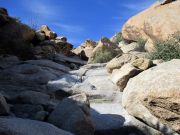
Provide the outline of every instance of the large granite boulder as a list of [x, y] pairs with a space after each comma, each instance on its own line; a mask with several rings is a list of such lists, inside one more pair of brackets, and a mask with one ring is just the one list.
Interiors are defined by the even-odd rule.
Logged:
[[124, 64], [132, 62], [138, 58], [138, 57], [132, 54], [128, 53], [127, 54], [123, 54], [116, 57], [109, 62], [107, 63], [106, 68], [109, 73], [113, 73], [111, 72], [115, 69], [120, 69]]
[[124, 65], [119, 69], [117, 69], [113, 70], [112, 74], [111, 75], [111, 79], [120, 89], [120, 91], [123, 91], [126, 86], [126, 85], [130, 78], [132, 78], [141, 72], [141, 70], [135, 67], [129, 63]]
[[39, 105], [47, 105], [50, 100], [50, 96], [44, 93], [32, 91], [24, 91], [20, 93], [17, 98], [18, 98], [19, 101], [24, 104], [28, 104]]
[[[0, 88], [1, 86], [0, 92], [4, 92], [2, 93], [6, 98], [10, 99], [17, 95], [18, 96], [21, 92], [30, 91], [34, 91], [38, 92], [47, 93], [48, 90], [46, 84], [50, 81], [57, 79], [69, 71], [70, 71], [70, 68], [60, 64], [58, 64], [49, 60], [30, 60], [28, 61], [20, 62], [16, 64], [10, 64], [9, 63], [8, 68], [3, 68], [0, 72]], [[40, 93], [35, 93], [30, 92], [29, 94], [25, 93], [23, 93], [20, 97], [24, 102], [29, 103], [34, 103], [38, 104], [44, 102], [44, 105], [46, 102], [38, 100], [38, 97], [30, 97], [30, 95], [38, 95], [43, 97], [44, 100], [47, 97], [48, 100], [48, 97]]]
[[180, 7], [180, 2], [179, 0], [173, 1], [175, 0], [165, 0], [161, 3], [158, 2], [146, 10], [131, 18], [126, 22], [122, 29], [122, 35], [124, 39], [131, 41], [137, 41], [142, 38], [148, 40], [146, 39], [151, 39], [152, 41], [161, 40], [165, 40], [171, 35], [177, 32], [178, 31], [180, 31], [180, 23], [179, 25], [180, 19], [178, 16], [179, 16], [180, 10], [179, 5]]
[[48, 119], [48, 123], [49, 122], [60, 128], [71, 132], [77, 135], [94, 135], [94, 128], [92, 124], [90, 119], [90, 115], [89, 102], [85, 94], [78, 94], [80, 95], [76, 95], [63, 100], [55, 109], [50, 115]]
[[132, 64], [133, 66], [139, 69], [144, 70], [145, 70], [153, 66], [153, 62], [149, 59], [143, 58], [139, 58], [135, 60], [132, 62]]
[[50, 124], [42, 122], [40, 122], [32, 120], [16, 118], [0, 118], [0, 134], [3, 135], [74, 135], [70, 133], [62, 130]]
[[38, 113], [44, 111], [44, 110], [43, 106], [39, 105], [25, 104], [13, 104], [11, 107], [11, 112], [12, 112], [14, 116], [21, 118], [28, 119], [33, 119], [35, 120]]
[[176, 59], [171, 61], [160, 64], [157, 66], [149, 69], [141, 73], [137, 76], [131, 79], [130, 80], [127, 85], [124, 91], [122, 99], [122, 103], [127, 112], [133, 116], [138, 118], [145, 122], [148, 125], [160, 131], [165, 134], [169, 134], [178, 135], [179, 132], [180, 134], [180, 116], [179, 112], [180, 106], [180, 67], [180, 60]]

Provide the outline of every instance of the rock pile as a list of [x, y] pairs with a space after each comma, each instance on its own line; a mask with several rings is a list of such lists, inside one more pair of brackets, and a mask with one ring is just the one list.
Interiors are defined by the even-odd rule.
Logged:
[[95, 41], [91, 40], [86, 40], [85, 43], [82, 44], [77, 48], [71, 51], [77, 55], [78, 55], [82, 58], [81, 59], [88, 61], [88, 60], [91, 56], [95, 47], [96, 47], [97, 43]]
[[58, 54], [58, 53], [62, 54], [66, 56], [70, 56], [72, 54], [71, 51], [71, 49], [74, 47], [69, 43], [67, 42], [67, 38], [65, 37], [57, 37], [57, 35], [56, 33], [51, 31], [49, 27], [45, 25], [44, 25], [42, 26], [41, 26], [40, 30], [38, 30], [36, 31], [36, 35], [34, 40], [35, 40], [34, 42], [36, 45], [33, 50], [34, 50], [34, 55], [39, 58], [40, 57], [46, 58], [53, 57], [53, 54]]
[[107, 62], [106, 68], [109, 73], [111, 73], [110, 77], [113, 83], [117, 85], [120, 91], [123, 91], [122, 98], [122, 105], [129, 114], [137, 118], [138, 118], [144, 122], [149, 126], [165, 134], [169, 134], [178, 135], [180, 132], [179, 121], [180, 123], [180, 117], [178, 113], [180, 108], [180, 104], [179, 97], [180, 99], [179, 87], [180, 87], [178, 79], [179, 70], [178, 65], [180, 60], [173, 60], [169, 62], [162, 63], [155, 66], [154, 62], [146, 58], [142, 58], [135, 56], [131, 54], [123, 54], [122, 56], [118, 56], [108, 63]]
[[86, 64], [86, 62], [81, 60], [79, 56], [73, 55], [71, 51], [73, 47], [72, 44], [71, 44], [67, 42], [67, 38], [62, 36], [58, 36], [55, 32], [51, 31], [49, 27], [45, 25], [41, 26], [41, 28], [40, 29], [36, 31], [32, 29], [28, 26], [24, 24], [23, 24], [18, 20], [9, 16], [7, 10], [2, 8], [1, 10], [0, 8], [0, 22], [4, 22], [2, 25], [1, 23], [0, 32], [1, 33], [0, 38], [1, 42], [0, 47], [0, 54], [3, 55], [14, 55], [18, 57], [22, 60], [37, 59], [46, 59], [51, 60], [57, 63], [62, 64], [72, 69], [77, 69], [81, 66], [85, 64]]

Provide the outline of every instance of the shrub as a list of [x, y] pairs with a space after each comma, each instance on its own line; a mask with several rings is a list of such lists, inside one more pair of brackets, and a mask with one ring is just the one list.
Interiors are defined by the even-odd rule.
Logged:
[[147, 40], [140, 38], [139, 38], [137, 42], [137, 44], [138, 44], [140, 49], [142, 49], [139, 51], [145, 51], [145, 45], [147, 41]]
[[110, 43], [112, 41], [108, 40], [110, 39], [106, 37], [102, 37], [101, 40], [102, 42], [106, 43]]
[[104, 45], [101, 49], [94, 54], [92, 63], [105, 63], [111, 60], [115, 57], [116, 57], [117, 53], [113, 52], [115, 51], [111, 49], [113, 48], [108, 48], [105, 46]]
[[180, 32], [178, 32], [172, 35], [172, 36], [167, 39], [169, 40], [163, 41], [157, 41], [155, 45], [155, 50], [149, 54], [150, 59], [154, 60], [155, 59], [163, 59], [164, 61], [168, 61], [172, 59], [180, 59]]
[[116, 43], [118, 43], [122, 41], [123, 41], [122, 33], [120, 32], [116, 34], [115, 37]]

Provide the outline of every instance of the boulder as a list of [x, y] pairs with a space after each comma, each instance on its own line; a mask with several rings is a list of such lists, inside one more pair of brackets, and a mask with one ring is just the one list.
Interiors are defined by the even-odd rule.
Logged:
[[111, 72], [115, 69], [119, 69], [125, 64], [133, 61], [138, 58], [137, 56], [127, 53], [128, 54], [123, 54], [116, 57], [109, 62], [107, 63], [106, 68], [109, 73], [113, 73]]
[[46, 56], [53, 56], [53, 55], [58, 53], [68, 56], [69, 56], [73, 53], [71, 51], [73, 47], [73, 45], [67, 42], [62, 41], [60, 40], [53, 39], [49, 40], [46, 40], [39, 43], [35, 48], [34, 54], [35, 53], [37, 55], [41, 55], [45, 57]]
[[139, 58], [135, 60], [132, 62], [132, 64], [133, 66], [139, 69], [144, 70], [145, 70], [153, 66], [153, 62], [149, 59], [143, 58]]
[[87, 98], [86, 95], [83, 94], [79, 94], [63, 100], [50, 115], [48, 119], [48, 123], [49, 122], [60, 128], [71, 132], [77, 135], [94, 135], [94, 129], [90, 119], [90, 114], [89, 103]]
[[0, 115], [5, 115], [9, 114], [10, 110], [9, 105], [7, 103], [5, 98], [0, 94]]
[[61, 77], [64, 73], [69, 71], [70, 69], [67, 67], [63, 65], [58, 64], [51, 61], [43, 60], [31, 60], [29, 61], [25, 61], [21, 63], [11, 66], [2, 70], [0, 70], [0, 82], [1, 92], [4, 92], [7, 98], [10, 99], [14, 98], [14, 96], [18, 96], [22, 91], [35, 91], [45, 93], [47, 92], [47, 88], [46, 86], [49, 81], [55, 80]]
[[35, 46], [33, 49], [33, 54], [37, 57], [35, 58], [42, 59], [48, 59], [52, 58], [55, 53], [56, 55], [56, 51], [54, 46], [50, 45], [45, 45], [41, 46]]
[[25, 104], [14, 104], [11, 108], [11, 112], [17, 117], [22, 118], [35, 119], [37, 115], [40, 111], [44, 111], [44, 108], [40, 105]]
[[49, 27], [46, 25], [42, 25], [40, 29], [41, 32], [45, 33], [45, 36], [49, 39], [55, 39], [57, 36], [57, 34], [51, 31]]
[[137, 51], [141, 52], [145, 50], [144, 49], [142, 46], [135, 42], [125, 45], [122, 45], [121, 47], [121, 51], [122, 49], [123, 53], [129, 53], [127, 52]]
[[47, 105], [50, 100], [50, 96], [46, 94], [40, 92], [30, 91], [24, 91], [23, 93], [22, 91], [18, 97], [18, 99], [21, 103], [26, 104], [41, 105]]
[[[158, 2], [153, 5], [149, 8], [135, 16], [129, 19], [125, 24], [122, 29], [122, 35], [124, 39], [131, 41], [137, 41], [142, 38], [148, 40], [146, 39], [150, 39], [153, 41], [165, 40], [168, 39], [169, 36], [177, 32], [178, 31], [180, 31], [180, 26], [179, 21], [180, 23], [180, 18], [176, 16], [178, 16], [180, 12], [180, 7], [179, 9], [180, 3], [180, 1], [178, 0], [172, 2], [172, 0], [163, 0], [162, 4]], [[150, 47], [148, 46], [146, 45], [146, 47]]]
[[63, 72], [67, 72], [71, 70], [70, 69], [64, 65], [60, 64], [58, 64], [50, 60], [44, 60], [46, 59], [42, 60], [29, 60], [24, 62], [26, 63], [39, 66], [50, 68], [58, 71], [58, 70]]
[[61, 40], [59, 41], [67, 42], [67, 38], [63, 36], [60, 36], [56, 37], [56, 40]]
[[5, 135], [74, 135], [70, 133], [60, 129], [50, 124], [43, 122], [36, 121], [32, 120], [16, 118], [0, 118], [0, 134]]
[[149, 38], [146, 43], [144, 47], [144, 49], [148, 52], [153, 52], [155, 49], [155, 41], [153, 41], [153, 40]]
[[37, 40], [42, 41], [44, 41], [46, 37], [46, 35], [42, 32], [40, 30], [36, 31], [36, 34], [35, 32]]
[[56, 52], [62, 54], [66, 56], [70, 56], [72, 54], [71, 51], [73, 47], [73, 45], [67, 42], [58, 42], [55, 44], [55, 48]]
[[[179, 70], [180, 64], [180, 60], [176, 59], [178, 60], [170, 60], [172, 61], [162, 63], [155, 67], [149, 69], [141, 73], [129, 81], [124, 91], [122, 99], [122, 104], [129, 114], [140, 119], [146, 123], [148, 125], [160, 131], [165, 134], [172, 134], [178, 135], [180, 132], [180, 126], [179, 119], [180, 121], [180, 116], [178, 112], [180, 105], [180, 69]], [[175, 134], [175, 130], [177, 132], [176, 134]]]
[[129, 63], [124, 65], [119, 69], [117, 69], [113, 70], [112, 74], [111, 75], [111, 79], [120, 89], [120, 91], [123, 91], [126, 86], [127, 82], [128, 84], [129, 79], [135, 76], [141, 72], [141, 70], [137, 68], [136, 68]]

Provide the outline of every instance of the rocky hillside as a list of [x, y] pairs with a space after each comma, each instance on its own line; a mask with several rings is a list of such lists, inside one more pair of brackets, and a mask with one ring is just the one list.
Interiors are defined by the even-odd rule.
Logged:
[[[97, 42], [92, 40], [88, 40], [77, 48], [73, 49], [72, 44], [68, 43], [68, 39], [63, 36], [59, 36], [44, 24], [39, 30], [34, 30], [21, 22], [15, 18], [9, 16], [6, 9], [0, 7], [0, 91], [0, 135], [180, 135], [180, 59], [173, 59], [169, 61], [165, 61], [161, 59], [149, 59], [149, 53], [145, 47], [145, 40], [148, 35], [142, 27], [138, 27], [142, 23], [136, 23], [136, 20], [145, 22], [147, 18], [156, 18], [157, 14], [153, 13], [157, 10], [163, 10], [161, 13], [168, 7], [167, 11], [171, 10], [176, 12], [179, 1], [164, 1], [161, 3], [157, 3], [147, 10], [143, 12], [140, 20], [136, 16], [129, 20], [124, 26], [122, 33], [118, 33], [110, 39], [104, 37]], [[143, 35], [134, 36], [134, 27], [128, 27], [137, 25], [138, 31]], [[152, 27], [156, 30], [160, 28], [164, 31], [164, 27], [155, 27], [155, 23], [152, 19]], [[177, 47], [180, 43], [180, 41], [177, 36], [174, 43]], [[152, 36], [160, 39], [159, 35], [148, 36], [147, 38], [153, 40]], [[178, 19], [174, 20], [172, 16], [173, 23], [178, 24]], [[165, 14], [170, 17], [172, 12]], [[174, 54], [171, 49], [169, 54]], [[177, 58], [173, 55], [172, 58]]]

